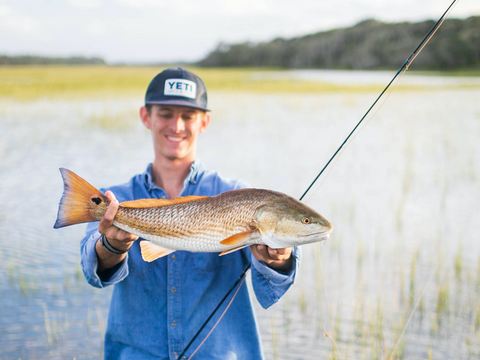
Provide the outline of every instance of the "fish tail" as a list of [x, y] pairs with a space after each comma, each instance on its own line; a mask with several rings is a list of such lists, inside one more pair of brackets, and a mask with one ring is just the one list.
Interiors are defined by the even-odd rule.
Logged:
[[59, 206], [56, 223], [53, 228], [59, 228], [80, 223], [96, 221], [100, 220], [103, 216], [110, 202], [102, 193], [76, 174], [69, 170], [61, 167], [60, 169], [64, 184], [64, 191]]

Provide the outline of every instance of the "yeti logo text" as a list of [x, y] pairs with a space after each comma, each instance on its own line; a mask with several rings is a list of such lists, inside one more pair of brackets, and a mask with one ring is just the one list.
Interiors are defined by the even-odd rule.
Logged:
[[164, 95], [169, 96], [180, 96], [189, 98], [194, 99], [196, 98], [196, 84], [195, 82], [183, 79], [167, 79], [165, 82], [164, 91]]

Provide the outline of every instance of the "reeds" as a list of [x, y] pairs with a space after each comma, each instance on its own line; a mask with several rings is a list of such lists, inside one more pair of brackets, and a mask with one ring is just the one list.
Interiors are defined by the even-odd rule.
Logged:
[[[30, 100], [40, 98], [69, 98], [73, 99], [90, 98], [110, 98], [120, 96], [137, 96], [144, 93], [148, 84], [154, 76], [168, 66], [156, 67], [132, 66], [35, 66], [7, 66], [0, 68], [0, 78], [8, 78], [9, 81], [0, 83], [0, 98], [12, 98], [22, 100]], [[201, 77], [210, 91], [224, 91], [270, 93], [320, 93], [343, 92], [377, 92], [383, 88], [381, 85], [362, 84], [350, 84], [336, 85], [331, 83], [308, 81], [298, 79], [267, 76], [273, 71], [280, 71], [277, 69], [217, 68], [202, 68], [186, 67]], [[421, 86], [405, 86], [399, 85], [396, 90], [404, 90], [425, 89]]]

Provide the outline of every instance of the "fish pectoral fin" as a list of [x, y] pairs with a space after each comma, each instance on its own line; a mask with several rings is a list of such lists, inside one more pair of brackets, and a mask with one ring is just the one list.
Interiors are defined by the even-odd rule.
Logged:
[[256, 230], [254, 229], [255, 230], [250, 230], [238, 233], [231, 236], [221, 241], [220, 240], [220, 244], [225, 245], [236, 245], [241, 243], [251, 238], [251, 237]]
[[220, 253], [219, 256], [222, 256], [236, 251], [244, 248], [249, 245], [243, 245], [239, 246], [229, 250], [226, 250]]
[[170, 254], [171, 253], [177, 251], [171, 249], [165, 248], [155, 244], [149, 241], [140, 241], [141, 253], [143, 260], [147, 262], [151, 262], [157, 259], [165, 256]]

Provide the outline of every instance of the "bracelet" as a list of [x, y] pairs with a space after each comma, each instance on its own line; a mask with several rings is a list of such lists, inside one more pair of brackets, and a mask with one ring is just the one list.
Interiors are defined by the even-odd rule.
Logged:
[[102, 234], [100, 240], [103, 247], [109, 252], [116, 255], [120, 255], [124, 254], [129, 251], [127, 250], [119, 250], [113, 247], [107, 240], [106, 236]]

